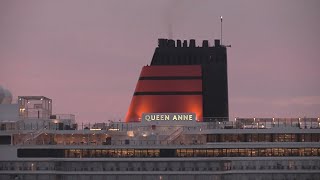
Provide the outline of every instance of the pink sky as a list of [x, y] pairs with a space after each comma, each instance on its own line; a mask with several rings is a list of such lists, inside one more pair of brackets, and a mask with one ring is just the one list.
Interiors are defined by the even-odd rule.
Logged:
[[0, 85], [10, 90], [15, 98], [20, 95], [43, 95], [53, 99], [54, 113], [70, 113], [75, 114], [78, 122], [99, 122], [111, 119], [123, 119], [128, 108], [141, 68], [150, 63], [158, 38], [166, 38], [171, 34], [174, 39], [197, 39], [198, 45], [204, 39], [208, 39], [213, 43], [214, 38], [220, 38], [220, 15], [224, 16], [223, 27], [223, 43], [233, 45], [228, 50], [229, 105], [231, 117], [320, 117], [320, 22], [320, 1], [316, 0], [302, 1], [298, 0], [232, 1], [168, 1], [151, 1], [147, 0], [131, 1], [80, 1], [76, 0], [62, 1], [49, 1], [35, 0], [27, 1], [5, 0], [0, 2]]

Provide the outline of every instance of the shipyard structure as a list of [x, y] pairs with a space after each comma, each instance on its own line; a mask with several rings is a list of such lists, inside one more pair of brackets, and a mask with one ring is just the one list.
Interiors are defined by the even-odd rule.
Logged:
[[[203, 41], [201, 47], [196, 46], [195, 40], [185, 41], [160, 39], [150, 65], [142, 68], [126, 117], [125, 122], [108, 120], [100, 123], [76, 123], [75, 116], [71, 114], [53, 114], [53, 100], [44, 96], [19, 96], [16, 102], [12, 102], [12, 93], [2, 93], [0, 87], [0, 179], [9, 180], [160, 180], [301, 180], [318, 180], [320, 176], [320, 117], [298, 117], [292, 118], [262, 117], [234, 118], [228, 117], [227, 48], [216, 39], [212, 45], [207, 41]], [[95, 122], [94, 118], [87, 122]]]

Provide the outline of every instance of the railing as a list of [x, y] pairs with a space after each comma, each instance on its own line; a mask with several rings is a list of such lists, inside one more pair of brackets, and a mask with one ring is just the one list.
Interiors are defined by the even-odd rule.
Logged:
[[[263, 129], [267, 128], [288, 127], [296, 127], [301, 129], [305, 129], [320, 128], [320, 118], [236, 118], [232, 119], [228, 118], [219, 118], [210, 117], [202, 119], [205, 121], [198, 123], [206, 123], [205, 129]], [[1, 127], [0, 131], [9, 131], [18, 130], [22, 131], [26, 130], [41, 129], [47, 124], [48, 129], [58, 128], [58, 124], [54, 124], [53, 120], [44, 120], [40, 122], [34, 121], [22, 120], [15, 122], [0, 122]], [[137, 123], [114, 122], [110, 122], [100, 123], [78, 123], [76, 126], [78, 130], [82, 130], [94, 128], [95, 129], [100, 128], [98, 129], [106, 130], [111, 129], [119, 131], [125, 131], [136, 130]], [[67, 122], [69, 123], [64, 123], [64, 126], [68, 125], [70, 127], [75, 125], [71, 122]], [[72, 120], [74, 119], [74, 115], [65, 115]], [[138, 126], [141, 127], [150, 128], [150, 127], [145, 125], [146, 126]], [[66, 118], [63, 114], [60, 118]], [[157, 125], [157, 128], [162, 127], [161, 125]], [[196, 124], [192, 124], [193, 127]]]
[[320, 118], [235, 118], [234, 120], [209, 122], [207, 124], [207, 129], [260, 129], [279, 128], [286, 128], [290, 127], [304, 129], [315, 129], [320, 128]]
[[176, 167], [172, 166], [168, 167], [130, 167], [132, 168], [126, 167], [108, 167], [110, 166], [105, 167], [101, 165], [100, 167], [96, 167], [95, 163], [89, 164], [89, 167], [75, 166], [64, 166], [66, 165], [61, 166], [49, 167], [51, 166], [42, 167], [34, 165], [34, 166], [27, 165], [25, 166], [18, 165], [10, 166], [6, 166], [0, 167], [0, 171], [13, 172], [17, 171], [24, 172], [33, 171], [34, 173], [38, 171], [63, 171], [67, 172], [70, 171], [75, 172], [73, 171], [78, 171], [83, 173], [87, 171], [104, 171], [108, 172], [121, 171], [134, 171], [138, 172], [149, 171], [153, 172], [162, 171], [210, 171], [217, 171], [242, 170], [240, 171], [249, 170], [258, 172], [262, 171], [263, 173], [270, 171], [271, 174], [275, 170], [280, 170], [291, 171], [291, 172], [299, 170], [299, 171], [306, 170], [310, 173], [317, 173], [320, 171], [320, 167], [316, 163], [312, 163], [312, 165], [299, 165], [289, 166], [284, 163], [274, 165], [274, 163], [271, 165], [267, 165], [249, 166], [245, 165], [229, 166], [225, 167], [225, 163], [221, 163], [220, 165], [216, 165], [207, 167], [200, 167], [192, 166]]
[[0, 171], [19, 171], [23, 172], [34, 171], [34, 172], [39, 171], [74, 171], [84, 172], [89, 171], [104, 171], [108, 172], [121, 171], [126, 171], [130, 172], [134, 171], [138, 172], [149, 171], [153, 172], [162, 171], [207, 171], [211, 172], [214, 171], [220, 171], [239, 170], [243, 171], [244, 170], [251, 170], [258, 172], [263, 171], [264, 173], [270, 171], [271, 174], [275, 170], [285, 170], [293, 172], [299, 170], [299, 171], [306, 170], [310, 173], [319, 173], [320, 167], [314, 164], [312, 165], [299, 166], [301, 165], [287, 166], [284, 162], [283, 165], [260, 165], [256, 167], [254, 166], [247, 166], [243, 165], [235, 166], [224, 167], [224, 164], [220, 165], [221, 166], [207, 167], [186, 166], [182, 167], [160, 167], [162, 168], [156, 167], [130, 167], [132, 168], [124, 167], [115, 167], [117, 168], [109, 167], [96, 167], [91, 165], [90, 167], [83, 167], [79, 166], [69, 167], [62, 166], [52, 167], [42, 167], [36, 166], [38, 167], [24, 166], [8, 166], [0, 167]]
[[199, 140], [198, 140], [190, 142], [182, 141], [174, 141], [174, 143], [164, 140], [132, 140], [128, 141], [124, 140], [112, 140], [109, 144], [105, 142], [76, 142], [72, 143], [68, 142], [60, 143], [51, 143], [49, 144], [40, 140], [35, 142], [29, 141], [21, 142], [19, 145], [45, 145], [52, 145], [57, 146], [61, 145], [62, 146], [91, 146], [89, 147], [95, 146], [99, 146], [103, 145], [106, 146], [110, 146], [117, 145], [115, 146], [128, 145], [132, 146], [151, 145], [198, 145], [204, 144], [206, 143]]

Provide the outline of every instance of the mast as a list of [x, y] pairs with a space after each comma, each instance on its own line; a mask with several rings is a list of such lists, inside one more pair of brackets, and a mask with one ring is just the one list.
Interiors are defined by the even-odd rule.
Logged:
[[221, 35], [221, 39], [220, 37], [221, 45], [223, 45], [222, 40], [222, 34], [223, 36], [222, 28], [222, 24], [223, 18], [224, 17], [220, 16], [221, 24], [221, 33], [220, 31]]

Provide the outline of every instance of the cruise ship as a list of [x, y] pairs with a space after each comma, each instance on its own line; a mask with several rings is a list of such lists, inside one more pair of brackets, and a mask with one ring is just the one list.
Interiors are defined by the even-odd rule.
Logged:
[[201, 46], [197, 46], [195, 40], [185, 41], [166, 39], [159, 39], [158, 44], [150, 64], [142, 68], [124, 123], [111, 121], [96, 123], [76, 123], [75, 116], [71, 114], [52, 114], [52, 108], [53, 100], [44, 96], [19, 96], [16, 102], [12, 103], [5, 97], [0, 98], [0, 179], [7, 180], [140, 180], [301, 180], [320, 180], [320, 117], [312, 117], [281, 118], [273, 117], [268, 118], [254, 117], [247, 118], [235, 117], [229, 117], [228, 102], [227, 59], [227, 47], [221, 44], [219, 40], [215, 40], [212, 46], [208, 40], [204, 40]]

